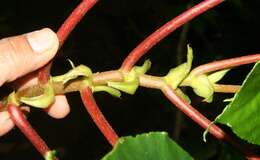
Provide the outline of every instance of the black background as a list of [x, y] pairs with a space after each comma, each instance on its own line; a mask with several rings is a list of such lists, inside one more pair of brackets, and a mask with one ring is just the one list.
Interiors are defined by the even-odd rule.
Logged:
[[[123, 60], [133, 48], [151, 33], [187, 8], [201, 2], [197, 0], [109, 0], [101, 0], [87, 14], [72, 33], [60, 51], [60, 55], [56, 60], [52, 69], [52, 75], [61, 74], [69, 70], [70, 66], [66, 59], [70, 58], [76, 65], [81, 64], [87, 65], [95, 72], [116, 69], [120, 66]], [[222, 4], [196, 18], [189, 23], [182, 44], [180, 41], [183, 28], [178, 29], [149, 51], [137, 64], [141, 64], [148, 57], [152, 62], [152, 67], [148, 74], [163, 76], [173, 67], [185, 61], [186, 51], [186, 44], [190, 43], [194, 50], [194, 66], [216, 60], [255, 53], [259, 52], [260, 25], [259, 21], [260, 9], [260, 1], [227, 0]], [[176, 126], [176, 108], [165, 99], [161, 92], [153, 89], [139, 88], [134, 96], [124, 94], [120, 100], [103, 93], [96, 93], [95, 97], [103, 112], [115, 130], [120, 136], [133, 135], [140, 133], [152, 131], [165, 131], [196, 159], [206, 160], [211, 159], [226, 159], [233, 151], [226, 151], [230, 149], [223, 143], [216, 140], [209, 135], [207, 143], [202, 142], [203, 129], [183, 115], [181, 124], [177, 128], [181, 127], [180, 136], [175, 136]], [[99, 159], [112, 149], [94, 124], [82, 104], [78, 93], [72, 93], [67, 95], [71, 108], [71, 112], [66, 118], [59, 120], [53, 119], [40, 110], [33, 109], [28, 119], [46, 141], [50, 147], [58, 150], [61, 159], [81, 159], [94, 160]], [[47, 27], [56, 31], [80, 0], [45, 0], [41, 1], [29, 0], [2, 0], [0, 7], [0, 38], [16, 35]], [[0, 160], [29, 159], [42, 159], [38, 153], [17, 129], [0, 138]], [[192, 98], [192, 104], [205, 115], [212, 120], [219, 114], [225, 105], [222, 100], [233, 95], [216, 95], [212, 104], [205, 104], [187, 88], [187, 92]], [[233, 70], [223, 79], [222, 83], [233, 84], [240, 84], [252, 66], [248, 65]], [[177, 51], [178, 46], [181, 50]]]

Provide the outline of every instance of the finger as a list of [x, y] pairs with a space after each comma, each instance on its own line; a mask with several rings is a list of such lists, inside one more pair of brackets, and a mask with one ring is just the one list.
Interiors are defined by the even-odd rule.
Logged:
[[2, 112], [0, 112], [0, 136], [2, 136], [11, 130], [14, 126], [14, 124], [10, 118], [9, 113], [6, 111]]
[[55, 100], [54, 104], [50, 106], [50, 107], [45, 110], [48, 114], [49, 115], [53, 117], [58, 119], [63, 118], [68, 115], [69, 111], [70, 113], [70, 108], [67, 100], [65, 96], [63, 95], [57, 95], [56, 97], [55, 95]]
[[7, 38], [0, 40], [0, 71], [1, 75], [0, 80], [0, 85], [7, 81], [12, 81], [15, 79], [35, 70], [41, 67], [53, 58], [57, 51], [58, 47], [58, 39], [55, 33], [48, 28], [33, 32], [18, 36]]
[[[8, 132], [13, 128], [14, 128], [14, 124], [10, 118], [10, 116], [8, 112], [6, 111], [2, 111], [4, 112], [0, 112], [0, 137], [4, 135]], [[28, 113], [29, 111], [29, 107], [23, 106], [21, 108], [24, 113]]]

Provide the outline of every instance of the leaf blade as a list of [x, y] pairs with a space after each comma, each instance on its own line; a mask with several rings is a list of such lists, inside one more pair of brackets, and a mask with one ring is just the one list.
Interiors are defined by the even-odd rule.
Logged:
[[122, 160], [120, 159], [127, 160], [173, 160], [171, 159], [178, 160], [192, 160], [192, 156], [191, 158], [186, 151], [185, 151], [169, 138], [165, 132], [153, 132], [146, 134], [142, 134], [135, 137], [131, 137], [131, 136], [120, 138], [114, 149], [104, 157], [103, 156], [102, 160]]
[[250, 72], [243, 83], [241, 88], [239, 92], [235, 94], [234, 99], [224, 110], [216, 119], [217, 122], [224, 124], [230, 127], [235, 134], [241, 138], [251, 143], [260, 145], [260, 115], [259, 117], [260, 109], [260, 84], [259, 86], [260, 78], [260, 62], [257, 62], [256, 64]]

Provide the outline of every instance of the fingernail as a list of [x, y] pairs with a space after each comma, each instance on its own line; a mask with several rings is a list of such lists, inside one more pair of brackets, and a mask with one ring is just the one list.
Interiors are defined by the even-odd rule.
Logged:
[[31, 47], [34, 51], [34, 52], [41, 53], [46, 51], [52, 48], [55, 44], [55, 33], [49, 29], [46, 28], [41, 30], [36, 31], [26, 34], [26, 36]]

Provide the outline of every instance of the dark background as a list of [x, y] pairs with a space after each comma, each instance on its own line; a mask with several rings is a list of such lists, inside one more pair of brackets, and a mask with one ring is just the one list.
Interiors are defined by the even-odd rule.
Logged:
[[[134, 47], [155, 30], [190, 6], [197, 4], [199, 0], [107, 0], [101, 0], [83, 19], [72, 33], [60, 51], [60, 56], [56, 59], [52, 71], [53, 75], [61, 74], [70, 69], [70, 65], [65, 59], [70, 58], [76, 65], [81, 64], [87, 65], [95, 72], [116, 69], [120, 66], [123, 60]], [[194, 66], [215, 60], [256, 53], [260, 50], [259, 44], [260, 28], [259, 18], [260, 12], [260, 1], [228, 0], [222, 4], [194, 19], [185, 27], [177, 30], [149, 51], [147, 55], [140, 60], [138, 65], [148, 58], [152, 61], [152, 67], [148, 74], [163, 76], [173, 67], [185, 61], [186, 51], [186, 44], [190, 43], [194, 50]], [[132, 135], [152, 131], [165, 131], [196, 159], [202, 160], [225, 159], [239, 159], [233, 157], [236, 152], [222, 142], [217, 141], [209, 135], [207, 143], [202, 142], [202, 134], [204, 130], [184, 115], [180, 114], [174, 106], [170, 104], [158, 90], [139, 88], [134, 96], [124, 94], [120, 100], [103, 93], [95, 94], [97, 102], [117, 133], [121, 136]], [[65, 119], [55, 120], [39, 110], [33, 109], [28, 119], [52, 149], [57, 149], [61, 158], [65, 160], [78, 159], [96, 160], [101, 158], [112, 148], [94, 124], [82, 104], [78, 93], [72, 93], [67, 96], [71, 106], [71, 112]], [[29, 0], [2, 0], [0, 7], [0, 38], [16, 35], [47, 27], [51, 28], [56, 31], [80, 0], [45, 0], [41, 1]], [[0, 138], [0, 160], [32, 159], [42, 159], [38, 153], [17, 129]], [[224, 107], [223, 99], [232, 97], [232, 95], [216, 95], [212, 104], [204, 104], [190, 89], [186, 89], [192, 100], [192, 104], [205, 115], [212, 120], [219, 114]], [[233, 70], [223, 79], [222, 83], [233, 84], [240, 84], [252, 66], [248, 65]]]

